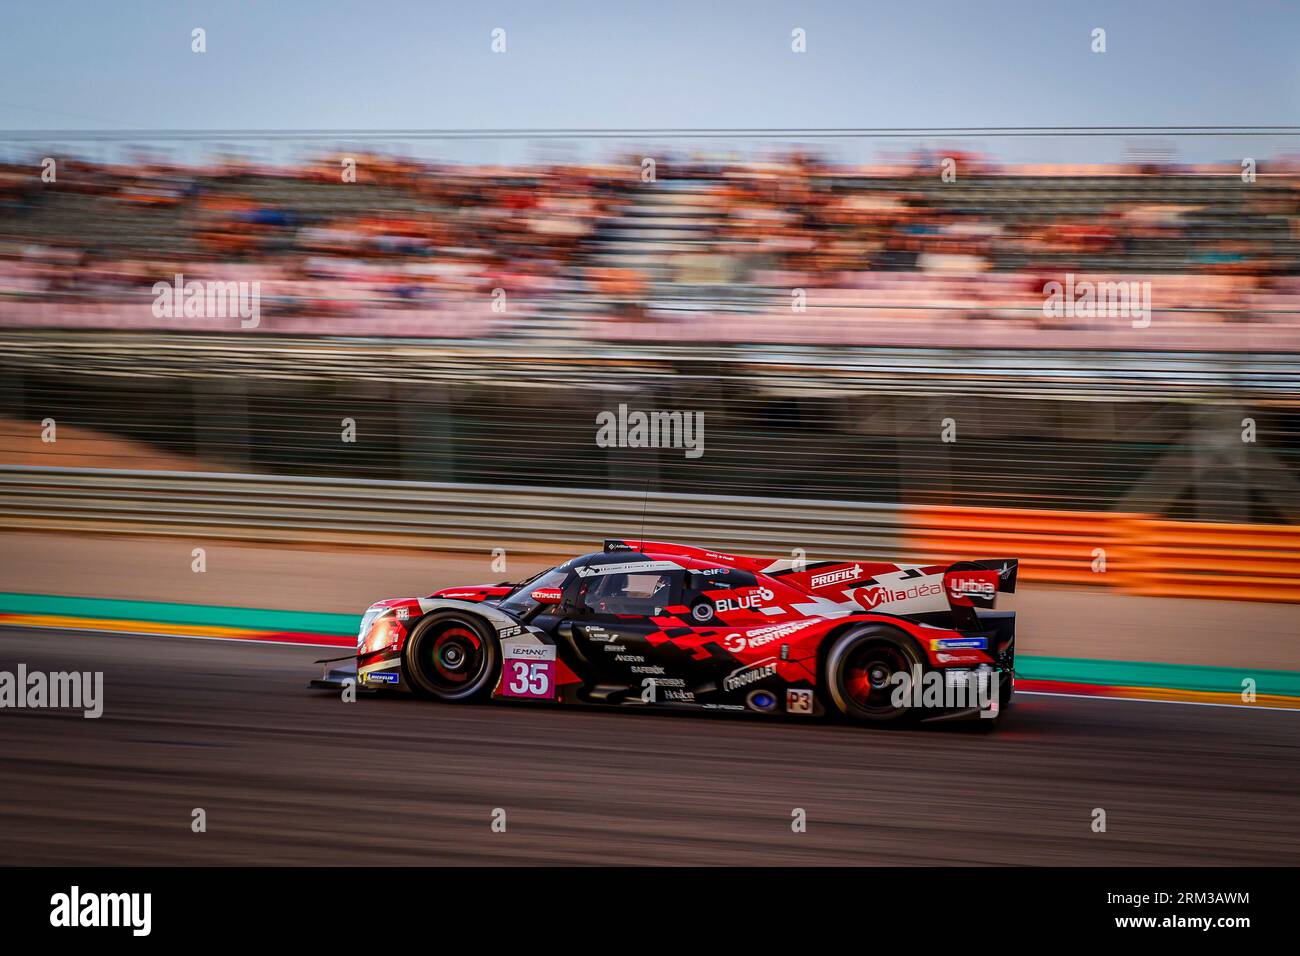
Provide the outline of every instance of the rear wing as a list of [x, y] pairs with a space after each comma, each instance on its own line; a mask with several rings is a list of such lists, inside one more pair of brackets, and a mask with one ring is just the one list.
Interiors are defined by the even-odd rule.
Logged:
[[979, 608], [989, 609], [995, 606], [997, 593], [1015, 593], [1018, 574], [1018, 559], [985, 559], [951, 564], [943, 574], [943, 590], [957, 630], [978, 630], [981, 626], [977, 612]]

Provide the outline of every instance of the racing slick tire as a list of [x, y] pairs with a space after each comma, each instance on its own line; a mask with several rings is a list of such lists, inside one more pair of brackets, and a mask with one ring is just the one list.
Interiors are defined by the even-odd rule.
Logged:
[[841, 715], [856, 721], [879, 723], [897, 722], [914, 716], [911, 705], [896, 706], [892, 699], [897, 684], [890, 679], [898, 672], [915, 673], [914, 668], [923, 666], [921, 654], [913, 642], [898, 630], [884, 625], [870, 625], [848, 631], [835, 641], [826, 656], [824, 664], [824, 681], [831, 707]]
[[420, 621], [410, 635], [403, 648], [402, 667], [408, 684], [418, 695], [448, 702], [459, 702], [483, 697], [490, 693], [497, 679], [500, 657], [495, 631], [478, 617], [458, 611], [433, 613]]

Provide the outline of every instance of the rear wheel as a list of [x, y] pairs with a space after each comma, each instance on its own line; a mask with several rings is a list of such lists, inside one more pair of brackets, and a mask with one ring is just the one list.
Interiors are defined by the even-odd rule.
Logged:
[[921, 657], [915, 646], [905, 635], [887, 626], [873, 625], [847, 632], [833, 644], [825, 660], [825, 683], [832, 705], [843, 715], [857, 720], [883, 723], [901, 720], [911, 714], [912, 708], [907, 704], [895, 704], [894, 699], [899, 683], [893, 676], [901, 672], [912, 676], [922, 664]]
[[419, 623], [407, 640], [403, 653], [403, 664], [409, 684], [421, 694], [445, 701], [469, 700], [489, 693], [497, 676], [499, 657], [495, 633], [482, 621], [459, 612], [445, 612], [432, 615]]

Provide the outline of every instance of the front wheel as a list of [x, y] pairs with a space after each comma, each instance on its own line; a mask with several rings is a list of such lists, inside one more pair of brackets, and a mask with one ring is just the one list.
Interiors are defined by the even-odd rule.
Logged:
[[444, 701], [461, 701], [473, 699], [489, 693], [496, 678], [499, 662], [496, 634], [475, 617], [457, 612], [445, 612], [428, 616], [416, 626], [407, 641], [403, 653], [403, 666], [409, 683], [419, 694]]
[[911, 678], [923, 664], [916, 646], [904, 635], [888, 626], [872, 625], [848, 632], [836, 640], [825, 659], [825, 684], [832, 704], [842, 715], [861, 721], [884, 723], [898, 721], [910, 715], [912, 708], [907, 704], [895, 704], [895, 692], [899, 685], [894, 675], [905, 672]]

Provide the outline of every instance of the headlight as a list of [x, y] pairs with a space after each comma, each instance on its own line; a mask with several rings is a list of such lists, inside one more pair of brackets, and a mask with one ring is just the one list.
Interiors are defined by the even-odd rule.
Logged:
[[381, 608], [369, 608], [363, 615], [358, 634], [358, 648], [361, 647], [372, 623], [382, 610]]

